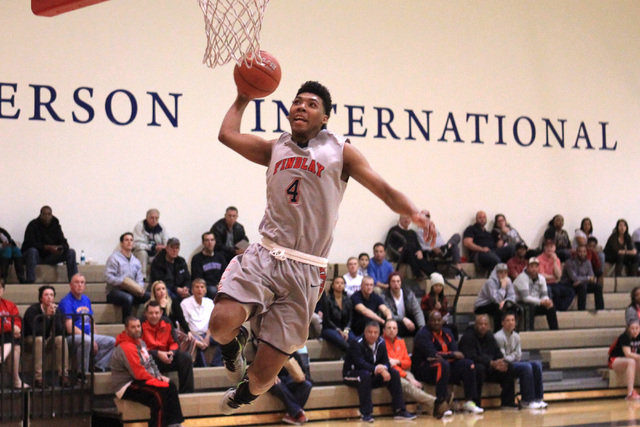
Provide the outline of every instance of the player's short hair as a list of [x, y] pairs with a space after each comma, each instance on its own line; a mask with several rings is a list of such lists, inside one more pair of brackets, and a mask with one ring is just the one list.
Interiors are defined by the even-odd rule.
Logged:
[[328, 89], [323, 85], [316, 81], [307, 81], [300, 87], [296, 95], [297, 97], [302, 93], [310, 93], [314, 94], [318, 96], [322, 99], [324, 110], [326, 115], [330, 117], [332, 106], [332, 101], [330, 93]]
[[125, 236], [130, 235], [133, 239], [133, 233], [129, 232], [126, 232], [122, 234], [119, 239], [121, 243], [124, 241]]

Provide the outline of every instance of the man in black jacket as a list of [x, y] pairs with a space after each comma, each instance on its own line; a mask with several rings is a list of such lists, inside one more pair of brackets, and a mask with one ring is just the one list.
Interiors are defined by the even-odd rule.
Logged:
[[151, 266], [150, 279], [150, 288], [154, 282], [160, 280], [165, 283], [168, 293], [172, 298], [176, 298], [180, 301], [190, 296], [191, 278], [186, 261], [183, 257], [179, 256], [180, 246], [180, 242], [178, 238], [173, 237], [168, 240], [167, 247], [158, 253]]
[[237, 207], [231, 206], [226, 209], [224, 217], [213, 224], [210, 231], [214, 234], [216, 242], [215, 247], [215, 251], [221, 251], [224, 253], [227, 263], [231, 261], [234, 256], [244, 253], [249, 241], [244, 228], [241, 224], [237, 222], [238, 214]]
[[378, 322], [372, 321], [366, 325], [363, 336], [357, 341], [352, 341], [346, 354], [343, 369], [343, 376], [346, 384], [358, 388], [360, 406], [361, 420], [370, 423], [374, 422], [372, 415], [373, 407], [371, 391], [375, 388], [385, 386], [389, 389], [392, 399], [392, 406], [394, 410], [394, 419], [403, 420], [415, 419], [416, 415], [406, 411], [401, 382], [398, 370], [391, 369], [384, 340], [380, 336], [380, 328]]
[[517, 408], [515, 401], [515, 371], [512, 365], [506, 361], [490, 329], [489, 318], [485, 313], [477, 316], [474, 325], [466, 330], [459, 342], [459, 348], [466, 358], [473, 360], [475, 366], [477, 386], [477, 399], [476, 404], [480, 404], [484, 380], [501, 384], [502, 389], [501, 398], [501, 407], [506, 408]]
[[217, 292], [217, 287], [220, 281], [222, 274], [227, 266], [227, 262], [223, 253], [215, 251], [216, 240], [213, 232], [204, 232], [201, 237], [203, 250], [193, 256], [191, 263], [191, 271], [192, 279], [200, 278], [206, 281], [207, 292], [206, 296], [213, 300]]
[[8, 275], [9, 266], [13, 260], [17, 278], [21, 284], [25, 282], [24, 267], [21, 250], [17, 246], [15, 242], [10, 235], [5, 229], [0, 227], [0, 278], [7, 280]]
[[42, 206], [39, 217], [31, 221], [26, 228], [22, 249], [24, 259], [26, 266], [26, 283], [34, 283], [36, 278], [35, 275], [36, 264], [42, 264], [55, 265], [61, 262], [65, 262], [66, 264], [69, 282], [77, 272], [76, 257], [75, 249], [70, 248], [59, 223], [58, 219], [52, 215], [52, 209], [48, 206]]

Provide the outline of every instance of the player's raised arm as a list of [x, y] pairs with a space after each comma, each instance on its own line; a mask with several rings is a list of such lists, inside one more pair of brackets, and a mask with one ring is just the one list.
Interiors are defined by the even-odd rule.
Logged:
[[226, 114], [221, 125], [218, 137], [219, 141], [252, 162], [265, 166], [269, 165], [273, 141], [269, 141], [255, 135], [240, 132], [242, 116], [251, 99], [242, 95], [238, 95], [236, 99]]
[[344, 170], [348, 175], [352, 177], [379, 198], [391, 209], [398, 214], [411, 216], [413, 222], [425, 231], [424, 236], [425, 242], [435, 244], [435, 239], [436, 235], [435, 226], [427, 217], [424, 211], [420, 211], [411, 201], [408, 197], [388, 184], [378, 173], [373, 170], [364, 156], [354, 147], [350, 144], [345, 144], [343, 153], [344, 163]]

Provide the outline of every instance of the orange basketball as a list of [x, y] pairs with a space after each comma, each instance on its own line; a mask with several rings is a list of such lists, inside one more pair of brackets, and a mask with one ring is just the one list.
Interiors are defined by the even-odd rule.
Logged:
[[275, 91], [279, 84], [281, 77], [281, 68], [275, 57], [265, 51], [260, 51], [261, 62], [250, 54], [247, 57], [251, 64], [251, 68], [243, 61], [240, 65], [236, 65], [234, 69], [234, 81], [240, 93], [253, 99], [266, 97]]

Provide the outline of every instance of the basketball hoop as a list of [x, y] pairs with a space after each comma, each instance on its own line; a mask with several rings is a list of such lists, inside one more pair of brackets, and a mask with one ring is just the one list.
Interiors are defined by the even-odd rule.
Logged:
[[259, 41], [261, 27], [264, 14], [268, 0], [198, 0], [204, 14], [207, 43], [203, 61], [207, 66], [212, 68], [218, 65], [224, 65], [233, 59], [238, 64], [244, 61], [250, 68], [251, 62], [244, 59], [250, 52], [255, 57], [259, 57], [260, 46]]

